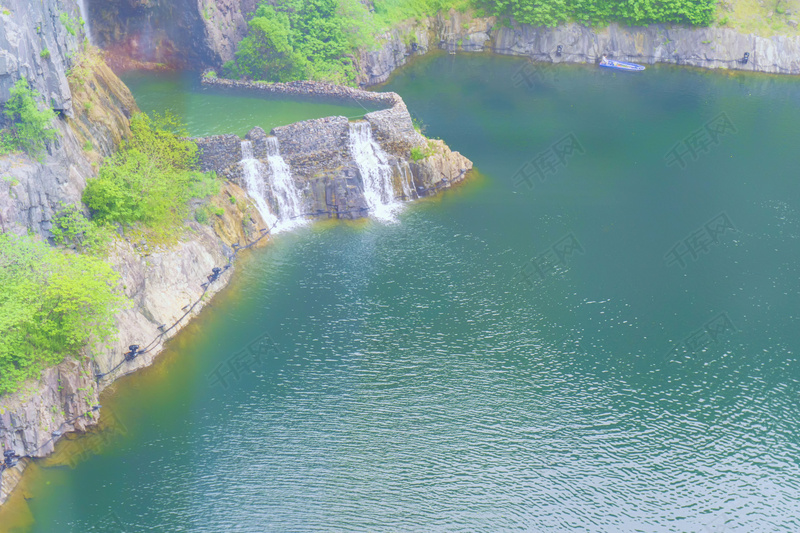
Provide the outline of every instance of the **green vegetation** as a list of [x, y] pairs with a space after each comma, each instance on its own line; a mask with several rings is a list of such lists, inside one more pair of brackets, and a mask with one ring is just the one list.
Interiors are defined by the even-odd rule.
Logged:
[[84, 347], [101, 344], [109, 340], [113, 331], [115, 313], [126, 300], [117, 292], [118, 276], [104, 261], [90, 256], [61, 251], [27, 237], [0, 234], [0, 336], [4, 340], [0, 344], [0, 394], [14, 392], [24, 380], [37, 377], [44, 368], [60, 363], [66, 356], [77, 356]]
[[374, 5], [374, 15], [380, 28], [387, 28], [398, 23], [411, 19], [418, 19], [433, 15], [441, 11], [448, 11], [453, 8], [462, 13], [473, 7], [473, 0], [375, 0]]
[[354, 57], [359, 49], [371, 49], [378, 45], [378, 36], [389, 27], [405, 20], [423, 18], [441, 11], [474, 9], [477, 13], [498, 16], [501, 24], [510, 25], [510, 20], [537, 26], [554, 26], [571, 20], [592, 25], [606, 24], [613, 21], [633, 25], [667, 22], [695, 25], [708, 25], [714, 21], [716, 0], [578, 0], [571, 2], [564, 0], [374, 0], [374, 11], [357, 0], [261, 0], [250, 22], [248, 35], [239, 43], [234, 61], [227, 62], [222, 72], [228, 78], [245, 78], [275, 82], [309, 79], [352, 85], [355, 79]]
[[95, 220], [100, 223], [116, 223], [127, 226], [139, 223], [156, 239], [170, 239], [183, 225], [184, 220], [189, 214], [188, 202], [193, 198], [202, 198], [219, 193], [219, 181], [214, 173], [203, 173], [197, 170], [198, 160], [196, 143], [186, 139], [187, 133], [177, 119], [171, 114], [151, 118], [144, 114], [136, 114], [131, 119], [132, 139], [122, 145], [120, 150], [103, 164], [97, 178], [89, 180], [82, 199], [90, 209]]
[[431, 156], [435, 154], [437, 149], [436, 145], [432, 140], [428, 140], [427, 145], [423, 147], [412, 147], [410, 155], [412, 160], [416, 162]]
[[35, 157], [40, 156], [47, 142], [53, 140], [58, 133], [50, 126], [56, 115], [51, 108], [40, 110], [36, 101], [41, 97], [38, 92], [30, 88], [26, 79], [19, 79], [11, 90], [11, 97], [6, 103], [3, 113], [11, 125], [7, 128], [0, 131], [0, 155], [17, 151], [24, 151]]
[[45, 60], [50, 58], [51, 54], [49, 50], [46, 48], [40, 52], [40, 57]]
[[108, 245], [112, 241], [114, 236], [112, 226], [104, 225], [89, 220], [77, 206], [68, 206], [61, 210], [54, 219], [51, 231], [54, 242], [58, 245], [73, 249], [81, 253], [86, 253], [99, 256], [105, 255]]
[[225, 75], [231, 77], [243, 77], [271, 81], [289, 81], [299, 79], [311, 79], [352, 84], [356, 78], [352, 54], [357, 47], [366, 46], [374, 42], [375, 25], [367, 9], [356, 0], [281, 0], [275, 7], [262, 0], [249, 24], [249, 34], [239, 43], [235, 61], [228, 62], [224, 68]]
[[59, 14], [59, 19], [66, 29], [70, 35], [75, 36], [76, 34], [76, 29], [73, 21], [70, 17], [68, 13], [64, 12]]
[[644, 25], [654, 23], [666, 22], [705, 26], [711, 24], [715, 18], [716, 0], [631, 0], [627, 2], [621, 2], [614, 0], [579, 0], [568, 2], [564, 0], [547, 0], [543, 1], [523, 0], [474, 0], [475, 6], [484, 10], [489, 14], [504, 17], [513, 17], [517, 22], [540, 26], [553, 26], [569, 21], [574, 21], [594, 25], [600, 25], [615, 22], [631, 25]]
[[196, 221], [203, 224], [208, 224], [212, 216], [222, 216], [224, 213], [224, 209], [218, 207], [211, 204], [206, 204], [195, 210], [194, 216]]

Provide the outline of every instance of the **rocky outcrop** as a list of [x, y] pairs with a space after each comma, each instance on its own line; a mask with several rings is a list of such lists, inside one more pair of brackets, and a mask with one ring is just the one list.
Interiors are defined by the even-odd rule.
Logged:
[[[461, 181], [473, 164], [457, 152], [453, 152], [442, 142], [428, 141], [415, 130], [405, 103], [396, 93], [377, 93], [316, 82], [296, 82], [284, 84], [253, 83], [225, 80], [206, 75], [203, 82], [214, 87], [265, 94], [281, 93], [296, 96], [314, 96], [385, 105], [385, 109], [367, 113], [364, 117], [372, 137], [385, 155], [385, 165], [392, 169], [391, 181], [395, 199], [402, 200], [423, 197]], [[365, 196], [365, 179], [352, 151], [352, 123], [345, 117], [338, 116], [306, 121], [275, 128], [271, 132], [280, 148], [280, 154], [290, 168], [294, 185], [301, 193], [303, 214], [307, 216], [351, 219], [368, 216], [369, 209]], [[195, 139], [201, 149], [201, 165], [203, 169], [216, 171], [230, 180], [243, 185], [241, 140], [233, 134]], [[246, 135], [252, 146], [253, 155], [268, 169], [267, 134], [258, 127]], [[275, 199], [268, 194], [267, 202], [275, 208]]]

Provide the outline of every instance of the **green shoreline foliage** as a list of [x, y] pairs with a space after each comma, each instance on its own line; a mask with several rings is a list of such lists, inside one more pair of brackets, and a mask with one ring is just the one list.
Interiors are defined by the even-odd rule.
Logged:
[[571, 21], [592, 25], [603, 25], [613, 22], [629, 25], [646, 25], [654, 23], [672, 23], [701, 26], [707, 26], [715, 20], [716, 0], [631, 0], [624, 2], [613, 0], [578, 0], [569, 2], [565, 0], [547, 0], [536, 2], [529, 0], [474, 0], [475, 7], [483, 10], [488, 14], [503, 17], [512, 17], [515, 21], [536, 26], [554, 26]]
[[358, 0], [283, 0], [273, 5], [262, 0], [248, 24], [249, 33], [238, 45], [234, 60], [224, 65], [224, 74], [229, 77], [244, 77], [275, 82], [302, 79], [312, 79], [352, 85], [356, 75], [353, 54], [357, 48], [367, 46], [374, 41], [373, 36], [377, 29], [369, 12]]
[[536, 26], [554, 26], [571, 21], [592, 25], [602, 25], [614, 22], [630, 25], [645, 25], [653, 23], [673, 23], [703, 26], [711, 24], [715, 17], [716, 0], [577, 0], [573, 1], [561, 0], [374, 0], [372, 10], [357, 0], [261, 0], [249, 24], [248, 34], [238, 45], [234, 60], [224, 64], [223, 75], [229, 78], [244, 78], [274, 82], [284, 82], [306, 79], [353, 85], [356, 77], [355, 58], [359, 50], [371, 50], [377, 46], [379, 36], [392, 26], [405, 20], [418, 19], [444, 11], [474, 9], [477, 13], [496, 16], [507, 23], [511, 20]]
[[3, 112], [10, 126], [0, 132], [0, 155], [18, 151], [23, 151], [34, 157], [40, 157], [47, 143], [55, 138], [57, 134], [56, 130], [52, 128], [51, 124], [55, 117], [54, 111], [50, 107], [40, 111], [37, 101], [40, 97], [39, 93], [34, 89], [30, 88], [26, 79], [21, 77], [10, 90], [11, 96], [4, 106]]
[[0, 234], [0, 339], [0, 395], [15, 391], [24, 380], [37, 377], [43, 369], [58, 364], [68, 356], [78, 356], [84, 347], [101, 345], [111, 339], [114, 329], [114, 316], [126, 300], [118, 291], [119, 277], [103, 259], [56, 249], [29, 237]]
[[194, 198], [204, 198], [218, 193], [220, 185], [215, 174], [199, 172], [198, 167], [198, 149], [196, 144], [188, 139], [183, 125], [171, 114], [149, 116], [140, 112], [131, 118], [132, 138], [124, 144], [116, 154], [106, 160], [99, 170], [98, 177], [89, 180], [83, 195], [83, 201], [89, 207], [94, 222], [101, 224], [117, 224], [128, 226], [141, 223], [155, 239], [168, 240], [184, 222], [190, 213], [189, 201]]

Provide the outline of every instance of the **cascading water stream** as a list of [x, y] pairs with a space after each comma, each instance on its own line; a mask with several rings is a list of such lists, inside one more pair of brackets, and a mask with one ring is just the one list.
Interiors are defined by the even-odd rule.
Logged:
[[278, 139], [274, 137], [268, 137], [266, 143], [271, 182], [272, 193], [278, 207], [279, 230], [287, 229], [304, 224], [305, 220], [301, 218], [302, 212], [302, 200], [298, 190], [292, 178], [290, 168], [280, 154]]
[[93, 36], [91, 32], [91, 28], [89, 18], [88, 3], [87, 5], [88, 0], [79, 0], [78, 4], [83, 22], [83, 27], [86, 38], [90, 44], [94, 44]]
[[263, 177], [265, 173], [264, 165], [253, 156], [252, 145], [251, 141], [241, 141], [242, 159], [240, 163], [243, 171], [244, 182], [248, 193], [254, 201], [259, 212], [264, 220], [270, 228], [275, 227], [278, 222], [278, 218], [273, 214], [268, 205], [265, 198], [265, 183]]
[[401, 185], [404, 197], [403, 200], [411, 200], [419, 197], [414, 187], [411, 170], [407, 162], [401, 161], [396, 165], [401, 178]]
[[376, 218], [387, 221], [395, 221], [394, 214], [402, 204], [395, 201], [392, 179], [393, 172], [388, 163], [388, 156], [376, 142], [373, 138], [369, 122], [350, 123], [350, 150], [361, 175], [363, 183], [365, 200], [370, 210], [370, 215]]

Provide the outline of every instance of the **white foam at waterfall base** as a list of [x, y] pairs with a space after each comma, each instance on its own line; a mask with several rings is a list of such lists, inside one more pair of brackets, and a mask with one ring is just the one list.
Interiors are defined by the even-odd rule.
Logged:
[[402, 207], [401, 203], [395, 200], [392, 179], [392, 169], [388, 163], [388, 156], [375, 141], [372, 135], [370, 124], [366, 122], [350, 123], [350, 150], [362, 177], [365, 199], [371, 216], [384, 221], [391, 222], [396, 222], [395, 214]]
[[301, 197], [292, 177], [290, 168], [281, 155], [278, 140], [274, 137], [268, 137], [266, 144], [270, 175], [270, 181], [273, 197], [277, 204], [279, 221], [276, 227], [276, 231], [282, 231], [306, 224], [306, 220], [303, 214]]
[[86, 38], [90, 44], [95, 44], [92, 36], [90, 24], [88, 14], [89, 16], [88, 9], [87, 0], [79, 0], [79, 8], [83, 22], [83, 28]]
[[243, 172], [244, 183], [248, 193], [255, 203], [257, 208], [263, 219], [269, 228], [275, 228], [278, 222], [278, 217], [273, 214], [268, 205], [265, 198], [265, 193], [266, 187], [263, 177], [266, 172], [263, 164], [253, 157], [252, 146], [250, 141], [241, 141], [242, 157], [241, 164]]

